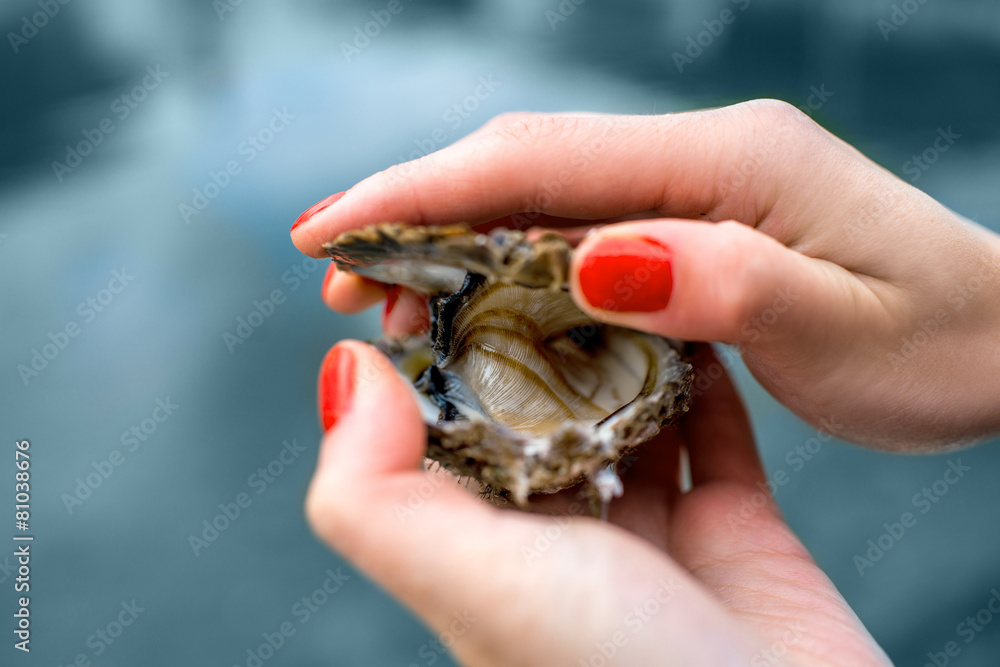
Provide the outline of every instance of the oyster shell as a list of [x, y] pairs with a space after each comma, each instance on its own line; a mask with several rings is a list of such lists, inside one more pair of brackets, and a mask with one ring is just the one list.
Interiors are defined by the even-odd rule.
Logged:
[[552, 233], [530, 242], [521, 232], [501, 229], [480, 235], [464, 225], [418, 226], [383, 224], [344, 233], [324, 246], [339, 268], [387, 283], [405, 286], [428, 295], [432, 326], [426, 335], [374, 341], [414, 386], [428, 429], [428, 456], [456, 474], [481, 480], [491, 495], [508, 497], [523, 505], [531, 493], [551, 493], [584, 481], [589, 482], [604, 502], [622, 491], [613, 466], [625, 455], [687, 409], [692, 374], [674, 342], [661, 337], [596, 322], [577, 308], [565, 288], [572, 250], [564, 238]]

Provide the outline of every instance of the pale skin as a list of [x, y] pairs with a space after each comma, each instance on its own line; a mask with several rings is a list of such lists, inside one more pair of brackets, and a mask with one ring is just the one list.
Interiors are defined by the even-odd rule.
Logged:
[[[580, 242], [570, 288], [579, 306], [599, 319], [686, 340], [722, 341], [738, 345], [746, 364], [765, 388], [808, 422], [841, 438], [896, 451], [935, 451], [1000, 431], [1000, 240], [874, 164], [785, 103], [758, 101], [720, 109], [656, 117], [505, 115], [443, 151], [374, 175], [293, 231], [292, 240], [306, 254], [323, 257], [321, 244], [345, 230], [387, 220], [423, 224], [497, 222], [507, 226], [600, 227]], [[307, 506], [315, 531], [441, 633], [465, 609], [478, 619], [454, 641], [453, 652], [467, 664], [579, 664], [622, 629], [628, 640], [615, 651], [619, 664], [752, 664], [778, 650], [788, 664], [885, 664], [885, 657], [782, 520], [772, 501], [739, 525], [727, 520], [764, 479], [738, 399], [726, 379], [713, 382], [678, 430], [644, 446], [605, 525], [580, 516], [560, 523], [560, 537], [531, 563], [521, 550], [555, 519], [486, 507], [464, 488], [442, 484], [404, 521], [396, 511], [428, 477], [421, 469], [424, 433], [413, 400], [393, 373], [378, 372], [357, 383], [351, 406], [326, 437]], [[673, 289], [667, 308], [647, 314], [593, 310], [581, 294], [577, 271], [589, 251], [612, 235], [652, 238], [670, 247]], [[338, 273], [322, 295], [331, 308], [354, 313], [385, 297], [383, 286]], [[658, 581], [678, 582], [678, 590], [635, 634], [622, 617], [655, 594]], [[406, 293], [385, 326], [399, 332], [420, 319], [417, 299]], [[684, 494], [677, 487], [677, 451], [688, 451], [695, 488]], [[375, 352], [357, 343], [346, 343], [361, 369], [381, 363]]]

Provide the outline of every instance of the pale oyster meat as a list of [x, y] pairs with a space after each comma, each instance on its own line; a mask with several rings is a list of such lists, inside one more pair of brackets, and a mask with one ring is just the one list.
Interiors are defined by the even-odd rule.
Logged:
[[622, 491], [614, 464], [686, 410], [693, 375], [676, 342], [653, 335], [598, 323], [578, 309], [567, 292], [566, 282], [572, 249], [563, 237], [551, 233], [531, 242], [522, 232], [500, 229], [481, 235], [464, 225], [414, 226], [386, 223], [344, 233], [324, 247], [338, 267], [386, 283], [406, 286], [428, 296], [432, 327], [427, 334], [374, 341], [413, 386], [428, 428], [428, 456], [455, 474], [480, 480], [491, 497], [509, 497], [522, 506], [530, 494], [554, 492], [587, 481], [605, 502]]

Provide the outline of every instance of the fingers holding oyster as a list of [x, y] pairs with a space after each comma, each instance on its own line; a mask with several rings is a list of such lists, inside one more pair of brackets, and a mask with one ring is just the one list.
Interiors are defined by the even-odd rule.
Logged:
[[[764, 476], [739, 399], [724, 375], [705, 390], [681, 424], [640, 447], [624, 474], [626, 494], [611, 504], [607, 523], [586, 518], [587, 503], [564, 493], [532, 497], [532, 506], [542, 513], [499, 512], [466, 491], [420, 469], [427, 431], [410, 383], [396, 373], [385, 356], [355, 341], [338, 342], [322, 365], [321, 394], [329, 424], [306, 501], [307, 516], [316, 534], [424, 620], [433, 631], [453, 639], [448, 648], [463, 665], [574, 664], [600, 654], [594, 651], [627, 628], [627, 641], [616, 645], [619, 664], [750, 664], [775, 645], [786, 646], [788, 664], [889, 664], [829, 580], [818, 569], [769, 499], [744, 518], [740, 507], [763, 486]], [[677, 484], [677, 458], [682, 449], [689, 454], [693, 488], [685, 492]], [[701, 369], [717, 363], [704, 347], [694, 355]], [[646, 614], [638, 628], [623, 624], [641, 609]], [[796, 628], [796, 641], [786, 644], [789, 628]]]
[[[474, 135], [414, 162], [394, 165], [308, 211], [292, 231], [292, 242], [307, 255], [325, 256], [323, 245], [344, 232], [389, 220], [422, 226], [467, 222], [482, 231], [496, 224], [512, 228], [600, 226], [599, 232], [579, 242], [568, 285], [576, 304], [596, 320], [685, 340], [737, 343], [748, 369], [773, 396], [813, 426], [841, 424], [837, 437], [882, 449], [913, 452], [938, 450], [1000, 431], [995, 364], [995, 337], [1000, 311], [1000, 238], [953, 212], [869, 160], [791, 106], [771, 100], [758, 100], [723, 108], [655, 116], [598, 116], [523, 114], [499, 117]], [[384, 288], [337, 270], [323, 296], [337, 310], [354, 311], [384, 298]], [[949, 325], [936, 334], [933, 354], [909, 355], [906, 343], [943, 312]], [[641, 282], [642, 266], [661, 246], [670, 250], [670, 281]]]

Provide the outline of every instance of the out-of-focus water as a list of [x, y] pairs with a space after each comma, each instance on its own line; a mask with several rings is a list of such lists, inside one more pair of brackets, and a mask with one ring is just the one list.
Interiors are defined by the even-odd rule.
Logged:
[[[1, 496], [12, 506], [13, 442], [31, 439], [33, 486], [32, 654], [12, 649], [12, 547], [0, 550], [4, 664], [69, 665], [81, 654], [99, 665], [238, 665], [286, 620], [297, 629], [266, 665], [449, 665], [420, 624], [311, 537], [300, 511], [319, 436], [314, 404], [318, 360], [338, 338], [375, 336], [375, 315], [344, 317], [327, 312], [317, 297], [325, 265], [299, 256], [288, 240], [288, 227], [303, 208], [377, 170], [458, 139], [499, 112], [522, 109], [662, 113], [768, 95], [815, 107], [814, 118], [905, 179], [906, 161], [930, 145], [941, 127], [961, 136], [915, 183], [971, 219], [1000, 230], [1000, 5], [994, 2], [899, 3], [917, 11], [894, 17], [893, 3], [753, 1], [573, 3], [402, 0], [402, 11], [354, 53], [343, 50], [385, 2], [104, 2], [10, 2], [0, 8], [5, 41], [0, 72], [0, 424]], [[968, 638], [956, 626], [984, 607], [1000, 581], [1000, 449], [995, 442], [948, 456], [905, 458], [825, 442], [764, 393], [729, 353], [752, 415], [768, 472], [789, 474], [776, 496], [790, 523], [897, 664], [920, 665], [951, 640], [962, 648], [952, 665], [995, 665], [1000, 655], [1000, 617]], [[958, 460], [971, 469], [861, 576], [853, 560], [913, 503], [913, 498]], [[283, 299], [244, 342], [228, 344], [224, 336], [277, 289]], [[298, 604], [339, 568], [351, 578], [307, 619]], [[50, 343], [61, 347], [36, 376], [21, 377], [17, 369]], [[107, 642], [95, 633], [119, 618], [125, 604], [136, 620]], [[448, 110], [473, 95], [482, 76], [498, 83], [457, 117]], [[210, 544], [191, 546], [208, 521], [226, 526]], [[243, 492], [252, 500], [235, 519], [216, 519]], [[716, 35], [710, 33], [724, 9], [736, 18]]]

